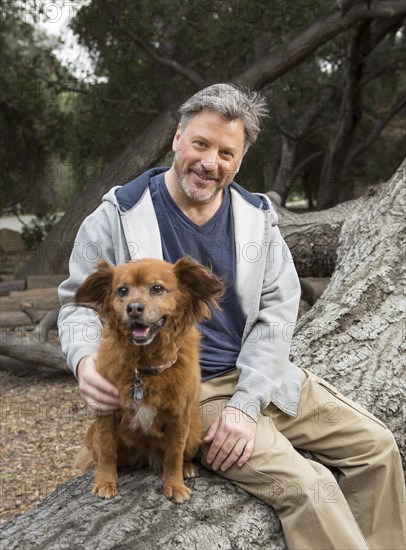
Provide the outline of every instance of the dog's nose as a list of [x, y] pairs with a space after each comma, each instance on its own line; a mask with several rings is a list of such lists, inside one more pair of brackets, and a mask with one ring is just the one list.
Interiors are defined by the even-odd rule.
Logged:
[[138, 318], [143, 312], [145, 308], [144, 304], [143, 304], [139, 302], [132, 302], [134, 303], [129, 303], [127, 306], [127, 312], [130, 317]]

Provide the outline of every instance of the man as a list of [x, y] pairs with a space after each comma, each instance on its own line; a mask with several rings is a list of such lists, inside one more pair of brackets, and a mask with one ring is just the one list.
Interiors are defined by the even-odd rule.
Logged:
[[[403, 475], [399, 454], [393, 436], [381, 422], [357, 405], [349, 401], [323, 380], [289, 362], [289, 331], [296, 319], [300, 290], [292, 259], [276, 225], [276, 215], [266, 197], [249, 193], [233, 182], [248, 147], [255, 142], [262, 118], [266, 115], [265, 102], [258, 94], [220, 83], [198, 92], [181, 106], [181, 120], [173, 140], [174, 160], [170, 169], [152, 169], [125, 186], [112, 189], [104, 198], [102, 205], [84, 221], [79, 231], [70, 264], [70, 278], [59, 287], [62, 306], [59, 323], [62, 346], [70, 366], [78, 378], [81, 395], [97, 414], [110, 414], [120, 406], [117, 389], [97, 373], [97, 343], [101, 323], [92, 311], [68, 304], [77, 287], [103, 257], [115, 264], [143, 257], [157, 257], [173, 262], [187, 253], [228, 280], [227, 290], [220, 313], [214, 312], [212, 320], [203, 325], [201, 412], [205, 433], [201, 453], [202, 463], [272, 505], [279, 513], [288, 547], [292, 549], [404, 549], [404, 521], [402, 499]], [[340, 469], [339, 485], [327, 468], [300, 455], [293, 447], [311, 450], [323, 463]], [[330, 412], [329, 421], [315, 422], [314, 405]]]

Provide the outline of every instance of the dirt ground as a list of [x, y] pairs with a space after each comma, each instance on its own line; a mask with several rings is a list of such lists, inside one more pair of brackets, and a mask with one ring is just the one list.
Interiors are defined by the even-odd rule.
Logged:
[[18, 377], [0, 370], [1, 402], [1, 497], [0, 523], [35, 506], [41, 500], [56, 489], [58, 485], [72, 478], [71, 466], [76, 455], [83, 443], [86, 430], [91, 420], [79, 394], [77, 383], [71, 374], [56, 374]]
[[[39, 501], [56, 489], [58, 485], [67, 481], [73, 477], [71, 469], [75, 456], [83, 443], [86, 430], [91, 420], [79, 394], [77, 382], [71, 373], [42, 373], [34, 370], [31, 374], [28, 366], [23, 375], [16, 376], [4, 370], [0, 370], [0, 426], [1, 440], [0, 463], [0, 519], [1, 523], [37, 505]], [[2, 261], [0, 271], [0, 280], [8, 281], [13, 279], [17, 270], [31, 253], [23, 254], [2, 254]]]

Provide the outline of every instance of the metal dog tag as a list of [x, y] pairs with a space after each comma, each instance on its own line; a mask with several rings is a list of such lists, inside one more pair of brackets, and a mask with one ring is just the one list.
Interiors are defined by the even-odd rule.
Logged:
[[130, 390], [130, 395], [133, 401], [137, 404], [141, 404], [144, 398], [145, 394], [145, 389], [142, 380], [139, 375], [137, 368], [135, 371], [135, 378], [134, 383]]

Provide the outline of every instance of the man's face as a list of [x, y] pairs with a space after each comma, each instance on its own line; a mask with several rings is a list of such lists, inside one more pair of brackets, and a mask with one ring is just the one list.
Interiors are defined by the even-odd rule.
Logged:
[[241, 120], [228, 121], [215, 112], [204, 110], [193, 117], [184, 128], [179, 125], [173, 141], [173, 148], [175, 155], [173, 163], [178, 183], [185, 197], [192, 201], [201, 203], [208, 202], [233, 181], [235, 175], [238, 171], [244, 154], [244, 126]]

